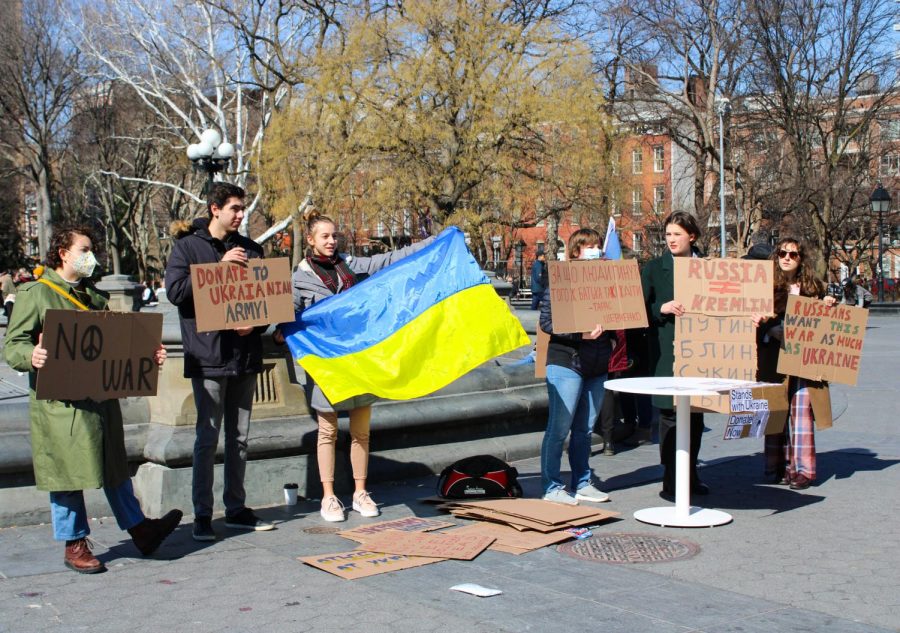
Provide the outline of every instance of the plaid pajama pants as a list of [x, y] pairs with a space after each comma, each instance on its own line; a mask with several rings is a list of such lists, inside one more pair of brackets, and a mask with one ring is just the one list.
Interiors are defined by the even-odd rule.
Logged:
[[765, 436], [766, 474], [783, 474], [790, 480], [798, 474], [803, 475], [812, 481], [816, 478], [815, 428], [813, 412], [805, 379], [792, 377], [789, 386], [790, 413], [784, 430], [781, 434]]

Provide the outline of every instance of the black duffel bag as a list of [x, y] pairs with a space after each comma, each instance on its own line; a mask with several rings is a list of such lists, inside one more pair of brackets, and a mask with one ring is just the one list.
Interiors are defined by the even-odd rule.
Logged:
[[505, 498], [522, 496], [522, 489], [517, 480], [518, 473], [516, 469], [500, 459], [489, 455], [479, 455], [462, 459], [447, 467], [442, 472], [438, 481], [438, 493], [441, 497], [451, 499]]

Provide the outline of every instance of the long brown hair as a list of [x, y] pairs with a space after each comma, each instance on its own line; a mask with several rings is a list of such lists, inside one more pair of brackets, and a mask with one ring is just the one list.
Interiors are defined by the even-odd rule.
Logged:
[[778, 263], [778, 251], [782, 250], [785, 245], [792, 244], [796, 246], [800, 257], [799, 264], [794, 282], [800, 282], [800, 296], [820, 298], [825, 295], [826, 286], [816, 275], [808, 259], [806, 245], [800, 240], [793, 237], [785, 237], [780, 239], [772, 253], [771, 258], [775, 263], [774, 268], [774, 309], [777, 314], [785, 313], [787, 300], [790, 293], [790, 284]]

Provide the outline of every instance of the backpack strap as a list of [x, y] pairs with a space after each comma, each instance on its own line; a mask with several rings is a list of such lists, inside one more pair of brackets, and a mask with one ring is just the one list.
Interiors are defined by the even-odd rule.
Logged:
[[68, 300], [80, 310], [89, 312], [90, 308], [58, 286], [58, 285], [43, 277], [40, 277], [37, 281], [47, 286]]

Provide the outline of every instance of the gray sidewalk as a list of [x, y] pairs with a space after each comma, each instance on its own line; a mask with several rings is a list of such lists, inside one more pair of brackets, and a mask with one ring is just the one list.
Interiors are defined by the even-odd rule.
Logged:
[[[691, 530], [660, 528], [636, 522], [631, 515], [636, 509], [660, 505], [656, 446], [645, 446], [608, 457], [595, 455], [591, 462], [613, 499], [608, 508], [621, 512], [621, 518], [595, 529], [595, 536], [622, 533], [670, 537], [698, 545], [699, 553], [684, 561], [616, 565], [572, 558], [551, 547], [520, 556], [487, 551], [472, 562], [447, 562], [348, 582], [301, 564], [295, 557], [349, 550], [356, 545], [335, 535], [315, 533], [323, 525], [314, 500], [292, 508], [262, 508], [260, 514], [279, 523], [277, 531], [251, 534], [228, 532], [220, 519], [214, 524], [222, 539], [209, 545], [190, 539], [190, 516], [153, 558], [143, 559], [109, 518], [92, 522], [95, 553], [110, 566], [107, 574], [80, 577], [62, 566], [62, 546], [52, 541], [49, 526], [0, 529], [0, 631], [335, 631], [353, 628], [365, 631], [451, 631], [772, 632], [807, 631], [845, 633], [900, 630], [900, 502], [900, 445], [895, 422], [900, 346], [900, 318], [884, 316], [870, 319], [859, 387], [834, 386], [835, 427], [818, 434], [818, 484], [804, 492], [761, 484], [761, 440], [722, 441], [724, 417], [709, 415], [701, 455], [704, 477], [714, 494], [693, 501], [734, 514], [734, 522], [720, 528]], [[372, 491], [388, 518], [436, 515], [432, 507], [415, 501], [433, 493], [434, 478], [379, 486]], [[447, 590], [462, 581], [503, 589], [502, 596], [481, 599]], [[518, 462], [527, 494], [537, 495], [538, 460]], [[353, 513], [346, 527], [368, 522]]]

